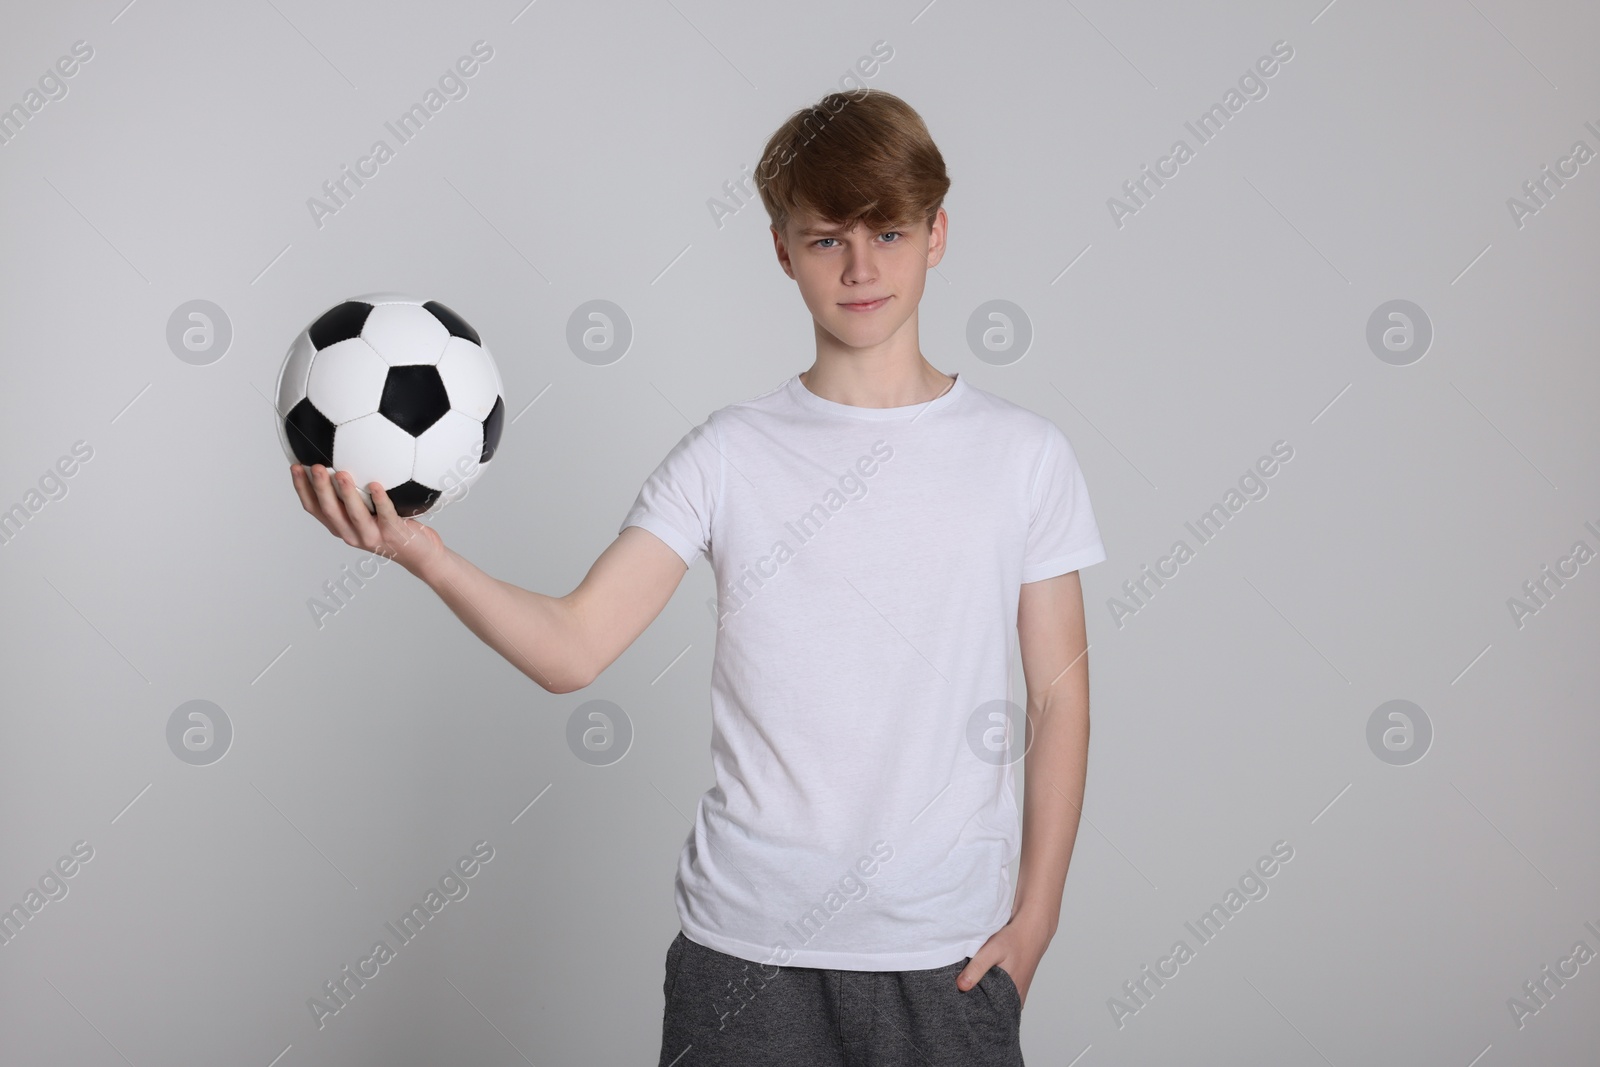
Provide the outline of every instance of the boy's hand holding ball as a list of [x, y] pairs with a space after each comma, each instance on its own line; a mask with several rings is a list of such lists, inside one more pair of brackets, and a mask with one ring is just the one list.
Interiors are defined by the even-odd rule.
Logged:
[[414, 519], [399, 516], [381, 484], [375, 481], [366, 486], [376, 509], [375, 514], [369, 510], [348, 471], [332, 472], [320, 463], [308, 468], [298, 463], [290, 465], [293, 482], [304, 508], [333, 533], [348, 544], [392, 559], [413, 574], [422, 577], [427, 569], [443, 557], [446, 548], [437, 530]]

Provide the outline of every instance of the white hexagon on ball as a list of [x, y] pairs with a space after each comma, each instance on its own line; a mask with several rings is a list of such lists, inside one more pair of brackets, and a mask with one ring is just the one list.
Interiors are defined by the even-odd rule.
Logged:
[[413, 478], [423, 485], [444, 491], [452, 502], [460, 497], [481, 473], [485, 465], [480, 462], [483, 446], [483, 426], [481, 421], [458, 410], [452, 410], [416, 438], [416, 456]]
[[373, 506], [366, 486], [373, 481], [379, 482], [387, 489], [400, 485], [411, 479], [415, 465], [417, 440], [383, 415], [375, 412], [339, 426], [334, 443], [333, 469], [350, 473], [369, 508]]
[[497, 369], [492, 358], [483, 347], [461, 338], [451, 337], [437, 365], [437, 369], [444, 383], [453, 410], [462, 412], [478, 420], [485, 419], [502, 393]]
[[389, 367], [383, 358], [359, 337], [336, 343], [317, 353], [313, 360], [308, 380], [307, 395], [318, 411], [336, 426], [378, 411]]
[[412, 303], [390, 303], [375, 305], [362, 327], [361, 336], [391, 366], [423, 364], [430, 365], [437, 363], [451, 337], [445, 326], [426, 308]]

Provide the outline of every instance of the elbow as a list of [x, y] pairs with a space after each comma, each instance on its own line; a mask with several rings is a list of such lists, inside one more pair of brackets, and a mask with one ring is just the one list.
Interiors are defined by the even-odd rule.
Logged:
[[586, 688], [595, 681], [598, 674], [584, 665], [569, 661], [561, 665], [559, 669], [553, 670], [541, 677], [536, 677], [535, 681], [548, 692], [557, 695], [564, 695]]
[[[569, 615], [560, 619], [561, 625], [548, 633], [544, 641], [532, 640], [528, 643], [541, 645], [541, 654], [535, 657], [519, 646], [520, 655], [519, 659], [524, 673], [547, 692], [561, 696], [584, 688], [593, 682], [599, 672], [592, 669], [593, 657]], [[565, 598], [556, 601], [556, 605], [565, 606], [567, 602]]]
[[596, 658], [584, 633], [570, 595], [555, 602], [566, 611], [560, 618], [561, 625], [555, 643], [553, 661], [535, 681], [546, 691], [558, 695], [568, 694], [585, 688], [594, 682], [601, 670], [595, 664]]
[[585, 688], [592, 683], [593, 678], [571, 674], [560, 674], [542, 678], [533, 679], [548, 692], [555, 695], [565, 695]]

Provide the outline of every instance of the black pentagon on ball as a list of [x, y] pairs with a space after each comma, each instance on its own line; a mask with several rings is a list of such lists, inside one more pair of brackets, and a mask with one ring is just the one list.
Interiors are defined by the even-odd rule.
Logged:
[[390, 368], [387, 374], [378, 411], [395, 424], [415, 437], [420, 435], [448, 412], [451, 406], [446, 387], [436, 367], [432, 365], [403, 365]]
[[327, 311], [312, 324], [308, 332], [315, 349], [321, 351], [339, 342], [359, 336], [364, 323], [373, 309], [372, 305], [358, 301], [347, 301]]
[[298, 402], [285, 418], [285, 430], [291, 449], [299, 462], [308, 467], [319, 463], [331, 468], [335, 425], [312, 404], [308, 397]]
[[479, 463], [486, 463], [492, 459], [499, 442], [503, 426], [505, 405], [502, 398], [497, 396], [490, 413], [483, 421], [483, 445]]
[[476, 330], [450, 308], [437, 301], [428, 301], [422, 306], [434, 315], [446, 328], [450, 335], [470, 341], [476, 345], [481, 345], [480, 337]]
[[399, 516], [407, 517], [425, 512], [442, 494], [442, 490], [431, 489], [413, 480], [409, 480], [385, 491]]

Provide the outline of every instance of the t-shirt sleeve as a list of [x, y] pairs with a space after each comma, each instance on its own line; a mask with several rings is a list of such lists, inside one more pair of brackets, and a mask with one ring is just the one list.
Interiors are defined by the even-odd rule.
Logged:
[[629, 526], [639, 526], [654, 534], [670, 547], [690, 566], [702, 555], [710, 552], [712, 515], [722, 485], [723, 464], [718, 431], [709, 418], [683, 436], [648, 477], [618, 530], [619, 534]]
[[1048, 429], [1046, 445], [1032, 488], [1030, 517], [1024, 554], [1021, 580], [1024, 584], [1071, 572], [1106, 559], [1083, 474], [1065, 434], [1051, 422]]

